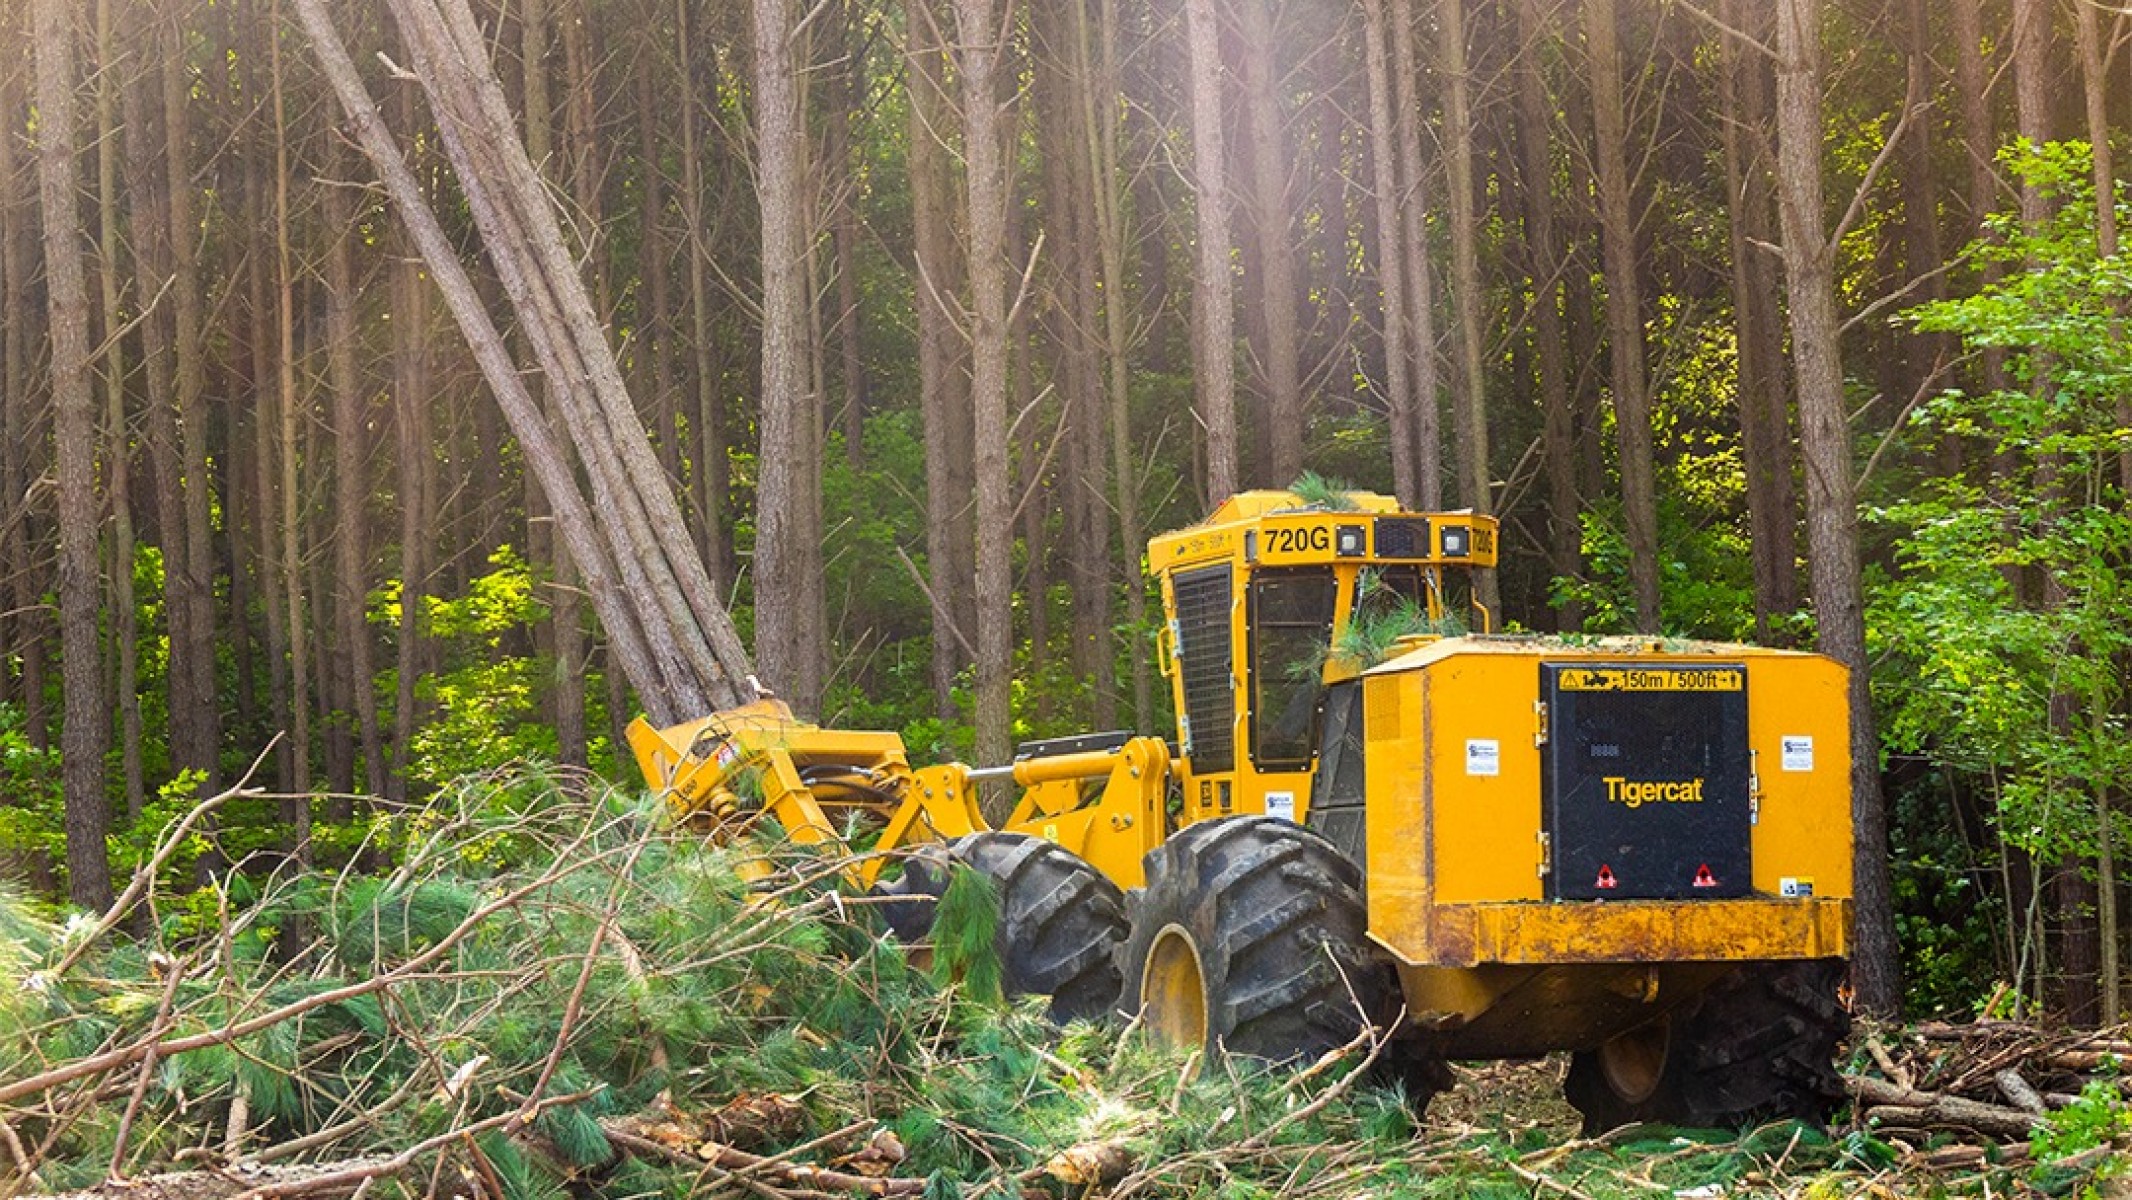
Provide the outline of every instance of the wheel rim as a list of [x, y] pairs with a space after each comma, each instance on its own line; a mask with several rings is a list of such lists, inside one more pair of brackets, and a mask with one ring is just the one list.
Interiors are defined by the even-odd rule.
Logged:
[[1657, 1089], [1664, 1073], [1670, 1042], [1670, 1020], [1662, 1019], [1609, 1040], [1598, 1047], [1597, 1056], [1601, 1072], [1610, 1089], [1625, 1103], [1636, 1104], [1648, 1099]]
[[1173, 924], [1164, 928], [1155, 938], [1143, 970], [1141, 994], [1146, 1023], [1155, 1039], [1164, 1045], [1186, 1049], [1199, 1049], [1205, 1044], [1208, 1024], [1208, 1006], [1199, 952], [1191, 936], [1180, 926]]

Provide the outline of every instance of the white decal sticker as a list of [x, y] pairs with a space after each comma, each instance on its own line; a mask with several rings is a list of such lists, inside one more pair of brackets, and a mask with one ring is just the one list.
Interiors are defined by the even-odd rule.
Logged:
[[1785, 772], [1810, 772], [1814, 770], [1814, 738], [1806, 735], [1782, 735], [1781, 740], [1781, 769]]
[[1810, 877], [1787, 877], [1780, 877], [1779, 895], [1785, 898], [1810, 898], [1814, 896], [1814, 880]]
[[1468, 739], [1466, 743], [1466, 773], [1470, 776], [1498, 776], [1500, 772], [1500, 745], [1496, 739]]
[[1289, 791], [1269, 791], [1265, 797], [1265, 815], [1293, 822], [1295, 818], [1295, 802], [1294, 793]]

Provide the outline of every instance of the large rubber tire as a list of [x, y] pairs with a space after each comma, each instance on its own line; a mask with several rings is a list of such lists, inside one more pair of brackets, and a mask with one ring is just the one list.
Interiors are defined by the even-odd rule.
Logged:
[[1700, 997], [1653, 1026], [1625, 1035], [1606, 1047], [1574, 1054], [1564, 1085], [1565, 1098], [1582, 1113], [1587, 1134], [1639, 1122], [1733, 1130], [1787, 1117], [1823, 1124], [1843, 1096], [1833, 1057], [1849, 1029], [1849, 1016], [1837, 997], [1845, 966], [1839, 959], [1745, 964], [1724, 976]]
[[1001, 916], [994, 942], [1002, 964], [1004, 990], [1010, 997], [1030, 995], [1050, 997], [1049, 1015], [1057, 1022], [1103, 1018], [1113, 1012], [1121, 987], [1115, 952], [1128, 931], [1121, 893], [1117, 886], [1084, 860], [1055, 843], [1025, 834], [993, 831], [968, 835], [945, 846], [925, 848], [906, 859], [901, 879], [877, 886], [876, 894], [904, 898], [881, 906], [894, 935], [915, 947], [930, 938], [937, 899], [946, 892], [953, 866], [959, 863], [992, 878], [998, 892]]
[[1286, 821], [1262, 817], [1239, 817], [1197, 823], [1182, 830], [1146, 858], [1147, 886], [1127, 895], [1132, 930], [1119, 955], [1125, 985], [1120, 1008], [1139, 1015], [1157, 1039], [1214, 1054], [1248, 1055], [1275, 1062], [1308, 1061], [1352, 1042], [1367, 1022], [1381, 1027], [1393, 1008], [1394, 982], [1388, 963], [1368, 943], [1361, 871], [1320, 835]]

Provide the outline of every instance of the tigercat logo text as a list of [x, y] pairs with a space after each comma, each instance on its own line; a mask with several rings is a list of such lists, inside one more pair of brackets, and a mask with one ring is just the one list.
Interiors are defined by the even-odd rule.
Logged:
[[1644, 781], [1630, 780], [1624, 777], [1604, 777], [1609, 803], [1621, 803], [1632, 810], [1651, 803], [1701, 803], [1704, 799], [1703, 791], [1705, 780], [1701, 777], [1683, 781]]

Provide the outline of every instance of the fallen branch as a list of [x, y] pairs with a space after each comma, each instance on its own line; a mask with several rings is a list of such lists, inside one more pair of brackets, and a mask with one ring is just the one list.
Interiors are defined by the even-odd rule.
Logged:
[[1855, 1076], [1848, 1079], [1849, 1091], [1868, 1107], [1865, 1115], [1884, 1124], [1908, 1128], [1962, 1128], [2003, 1138], [2027, 1138], [2038, 1120], [2033, 1114], [1950, 1095], [1906, 1089], [1883, 1080]]
[[[778, 1162], [713, 1142], [705, 1142], [689, 1154], [629, 1131], [625, 1122], [602, 1121], [601, 1127], [613, 1143], [632, 1153], [687, 1165], [707, 1164], [728, 1172], [762, 1176], [824, 1192], [855, 1192], [878, 1197], [923, 1195], [928, 1181], [916, 1178], [870, 1177], [796, 1163]], [[786, 1192], [794, 1196], [806, 1193]]]

